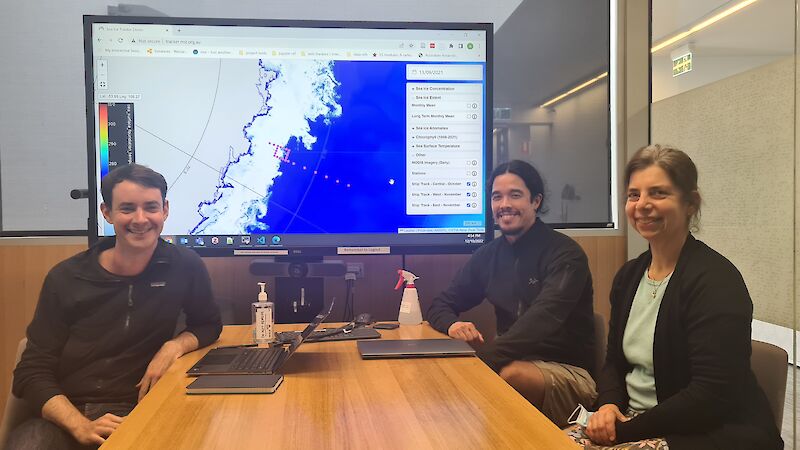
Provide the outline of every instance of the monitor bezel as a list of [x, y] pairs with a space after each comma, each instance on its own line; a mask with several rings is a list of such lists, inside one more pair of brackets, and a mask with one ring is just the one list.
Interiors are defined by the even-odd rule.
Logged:
[[[486, 54], [484, 118], [485, 135], [484, 170], [487, 180], [493, 169], [492, 109], [493, 105], [493, 23], [447, 22], [410, 22], [258, 19], [164, 17], [83, 15], [85, 88], [88, 164], [89, 200], [88, 236], [90, 246], [95, 244], [102, 236], [98, 236], [98, 223], [103, 218], [97, 214], [99, 205], [98, 190], [95, 116], [94, 77], [94, 63], [92, 25], [105, 23], [122, 24], [226, 26], [317, 28], [384, 29], [454, 30], [485, 31]], [[312, 246], [248, 248], [247, 250], [264, 250], [263, 255], [252, 251], [245, 255], [236, 255], [233, 248], [187, 246], [202, 256], [247, 256], [308, 257], [315, 258], [334, 255], [415, 254], [468, 254], [494, 238], [495, 228], [490, 206], [491, 188], [485, 185], [484, 212], [486, 229], [484, 233], [473, 233], [483, 235], [483, 243], [390, 245], [388, 252], [375, 253], [374, 248], [385, 245], [366, 246], [360, 254], [357, 249], [342, 253], [337, 246]], [[270, 253], [275, 250], [287, 250], [286, 255]], [[387, 234], [397, 236], [396, 232]], [[355, 233], [363, 235], [368, 233]]]

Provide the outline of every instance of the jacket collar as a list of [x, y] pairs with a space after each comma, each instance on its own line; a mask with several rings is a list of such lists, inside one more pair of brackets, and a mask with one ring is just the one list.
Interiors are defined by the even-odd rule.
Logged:
[[[689, 233], [683, 245], [673, 273], [673, 279], [677, 276], [686, 264], [691, 258], [691, 256], [699, 244], [697, 240], [691, 233]], [[652, 259], [652, 254], [650, 248], [639, 257], [639, 261], [638, 274], [641, 276], [649, 265]]]
[[[699, 243], [690, 232], [683, 246], [671, 278], [663, 294], [662, 305], [671, 303], [679, 289], [680, 284], [679, 280], [684, 269], [694, 253]], [[622, 293], [624, 296], [622, 323], [626, 323], [629, 317], [635, 295], [639, 285], [639, 281], [647, 269], [652, 259], [652, 254], [650, 249], [640, 255], [634, 262], [633, 271], [630, 275], [634, 275], [623, 289]], [[621, 348], [622, 340], [620, 339], [617, 345]]]
[[[535, 222], [528, 231], [527, 231], [516, 240], [513, 244], [509, 244], [513, 249], [515, 253], [526, 252], [531, 248], [542, 248], [544, 243], [546, 243], [549, 239], [550, 235], [547, 231], [551, 228], [537, 217]], [[503, 235], [502, 239], [507, 243], [508, 242]]]
[[[680, 285], [679, 279], [681, 278], [683, 271], [692, 257], [699, 245], [699, 241], [689, 232], [686, 240], [683, 245], [677, 262], [669, 283], [666, 287], [662, 302], [668, 303]], [[628, 284], [625, 295], [626, 297], [626, 310], [625, 315], [626, 321], [638, 286], [638, 281], [643, 275], [649, 266], [652, 259], [652, 254], [649, 248], [635, 260], [635, 269], [632, 275], [636, 276], [635, 280]]]
[[136, 279], [155, 270], [161, 271], [172, 263], [173, 258], [170, 246], [167, 242], [160, 238], [152, 256], [147, 266], [141, 274], [133, 277], [125, 277], [114, 275], [103, 269], [99, 262], [99, 256], [102, 251], [112, 248], [116, 245], [116, 240], [114, 236], [110, 237], [102, 238], [89, 248], [85, 254], [86, 256], [81, 262], [76, 275], [80, 278], [92, 281], [119, 281], [125, 279]]

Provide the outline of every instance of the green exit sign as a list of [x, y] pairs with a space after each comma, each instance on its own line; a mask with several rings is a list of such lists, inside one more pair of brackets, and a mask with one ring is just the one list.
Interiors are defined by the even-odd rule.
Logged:
[[672, 76], [675, 77], [686, 73], [692, 70], [693, 63], [692, 60], [692, 54], [693, 53], [689, 52], [672, 60]]

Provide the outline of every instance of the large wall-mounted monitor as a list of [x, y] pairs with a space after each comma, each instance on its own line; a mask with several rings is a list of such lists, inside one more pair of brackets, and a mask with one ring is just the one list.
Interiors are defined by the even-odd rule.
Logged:
[[491, 168], [492, 24], [281, 21], [85, 16], [84, 23], [90, 197], [90, 240], [114, 234], [99, 212], [101, 177], [117, 166], [137, 162], [163, 173], [169, 185], [170, 214], [164, 229], [164, 238], [207, 255], [321, 256], [333, 254], [448, 253], [473, 251], [493, 234], [485, 181]]

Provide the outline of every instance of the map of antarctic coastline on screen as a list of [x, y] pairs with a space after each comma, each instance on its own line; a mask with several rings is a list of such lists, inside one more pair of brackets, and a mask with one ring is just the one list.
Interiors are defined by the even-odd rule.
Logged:
[[[176, 40], [175, 45], [157, 46], [170, 41], [123, 37], [124, 43], [111, 35], [108, 46], [94, 51], [98, 176], [129, 160], [145, 164], [164, 174], [169, 186], [170, 215], [163, 234], [186, 235], [235, 235], [281, 233], [481, 233], [486, 227], [484, 212], [484, 133], [485, 62], [456, 59], [444, 62], [430, 58], [436, 44], [452, 52], [473, 50], [473, 42], [403, 41], [397, 53], [274, 51], [222, 51], [204, 48], [201, 41]], [[107, 225], [98, 234], [114, 234]], [[98, 41], [109, 33], [97, 33]]]

